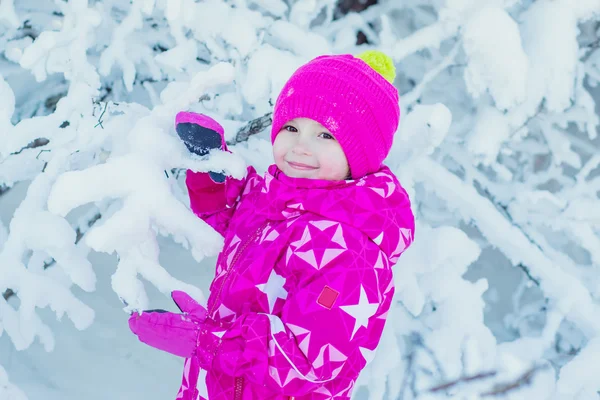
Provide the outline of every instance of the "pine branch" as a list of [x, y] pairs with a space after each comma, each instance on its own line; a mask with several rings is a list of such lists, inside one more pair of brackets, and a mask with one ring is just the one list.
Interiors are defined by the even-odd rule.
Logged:
[[[93, 225], [101, 218], [102, 214], [98, 211], [93, 214], [93, 216], [84, 223], [86, 224], [81, 225], [76, 228], [76, 237], [75, 244], [78, 244], [80, 241]], [[56, 260], [52, 259], [52, 260], [44, 264], [44, 270], [50, 267], [56, 263]]]
[[[78, 244], [84, 236], [90, 229], [94, 224], [102, 218], [102, 215], [100, 211], [95, 211], [90, 218], [85, 221], [84, 223], [79, 225], [76, 229], [76, 237], [75, 244]], [[9, 288], [3, 294], [4, 299], [7, 300], [11, 297], [16, 294], [13, 290]], [[56, 260], [52, 259], [43, 265], [44, 270], [56, 264]]]
[[[49, 139], [41, 137], [37, 138], [24, 147], [17, 151], [13, 153], [9, 154], [9, 156], [17, 155], [27, 149], [32, 149], [45, 146], [49, 143]], [[0, 197], [7, 193], [7, 192], [11, 190], [12, 186], [9, 186], [4, 184], [0, 184]]]
[[[248, 140], [250, 136], [260, 133], [271, 125], [272, 121], [272, 112], [270, 112], [249, 122], [237, 132], [235, 139], [227, 144], [232, 145]], [[77, 227], [75, 244], [79, 243], [79, 242], [89, 230], [102, 216], [99, 211], [93, 214], [84, 224]], [[12, 154], [17, 154], [26, 148], [34, 148], [44, 146], [49, 143], [48, 139], [42, 138], [38, 138], [27, 146], [18, 152]], [[15, 295], [15, 292], [9, 288], [3, 294], [4, 299], [6, 300]], [[57, 262], [53, 259], [44, 264], [44, 270], [54, 265]], [[0, 189], [0, 196], [7, 192], [10, 188], [1, 184]]]

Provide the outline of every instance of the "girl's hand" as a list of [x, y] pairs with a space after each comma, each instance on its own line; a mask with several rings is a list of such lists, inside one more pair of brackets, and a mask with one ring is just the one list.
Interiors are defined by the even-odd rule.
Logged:
[[[200, 156], [204, 156], [214, 149], [226, 150], [226, 144], [224, 138], [224, 129], [217, 121], [203, 114], [188, 112], [179, 112], [176, 116], [176, 121], [175, 125], [177, 133], [190, 152]], [[210, 171], [210, 177], [214, 182], [221, 183], [225, 181], [225, 174]]]
[[171, 294], [172, 298], [182, 312], [181, 314], [169, 312], [162, 310], [148, 310], [141, 313], [133, 313], [129, 320], [129, 325], [132, 332], [138, 336], [139, 340], [153, 347], [181, 357], [191, 357], [196, 351], [198, 335], [206, 317], [206, 309], [199, 304], [187, 294], [181, 291], [173, 291]]

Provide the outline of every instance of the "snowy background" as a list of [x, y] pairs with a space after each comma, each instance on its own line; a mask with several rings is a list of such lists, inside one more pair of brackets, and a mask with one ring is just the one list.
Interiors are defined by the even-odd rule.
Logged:
[[[182, 171], [188, 168], [198, 171], [221, 170], [239, 178], [250, 163], [263, 172], [273, 159], [268, 135], [272, 105], [283, 83], [299, 65], [322, 53], [358, 53], [371, 47], [391, 54], [399, 72], [395, 83], [401, 93], [402, 120], [388, 164], [411, 194], [418, 221], [416, 241], [395, 266], [396, 295], [380, 348], [360, 378], [355, 399], [509, 399], [598, 400], [600, 389], [600, 149], [597, 101], [600, 97], [600, 0], [41, 0], [0, 0], [0, 319], [0, 400], [47, 399], [171, 399], [179, 387], [182, 361], [138, 343], [125, 324], [131, 308], [172, 308], [169, 291], [182, 288], [203, 302], [223, 239], [189, 211]], [[207, 159], [192, 158], [173, 131], [174, 114], [181, 109], [207, 113], [223, 123], [233, 154], [214, 153]]]

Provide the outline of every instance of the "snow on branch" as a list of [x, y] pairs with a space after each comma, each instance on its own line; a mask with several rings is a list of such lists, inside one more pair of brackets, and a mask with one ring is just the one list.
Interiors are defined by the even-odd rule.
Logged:
[[[79, 206], [109, 198], [123, 200], [122, 207], [86, 236], [86, 242], [93, 250], [119, 254], [119, 263], [113, 279], [113, 288], [130, 310], [147, 308], [148, 304], [144, 289], [137, 276], [141, 275], [166, 293], [178, 288], [193, 291], [199, 299], [204, 299], [199, 290], [174, 279], [159, 265], [155, 230], [165, 230], [191, 249], [193, 255], [198, 261], [205, 256], [216, 255], [222, 246], [222, 238], [202, 221], [193, 217], [190, 211], [171, 194], [171, 186], [174, 182], [162, 172], [174, 168], [187, 168], [197, 171], [222, 170], [238, 179], [243, 176], [244, 168], [239, 159], [227, 153], [214, 154], [209, 161], [190, 159], [183, 145], [172, 135], [167, 134], [171, 125], [175, 110], [183, 109], [209, 87], [227, 83], [232, 79], [231, 65], [222, 63], [217, 65], [193, 78], [187, 91], [158, 107], [135, 122], [128, 136], [130, 151], [124, 155], [110, 158], [104, 163], [79, 171], [70, 171], [62, 174], [53, 187], [48, 199], [48, 209], [57, 215], [66, 216], [70, 211]], [[86, 188], [78, 192], [73, 192], [72, 187]], [[116, 129], [107, 123], [105, 130]]]
[[[260, 170], [272, 158], [268, 133], [275, 99], [284, 83], [299, 65], [322, 53], [354, 53], [374, 48], [389, 52], [395, 60], [403, 117], [387, 162], [410, 195], [417, 222], [416, 240], [395, 266], [395, 297], [378, 351], [360, 350], [369, 362], [354, 389], [367, 388], [369, 399], [511, 398], [593, 398], [600, 388], [592, 366], [599, 356], [600, 238], [600, 168], [597, 103], [600, 74], [599, 3], [595, 0], [426, 0], [350, 2], [257, 0], [242, 2], [168, 0], [102, 1], [58, 1], [32, 14], [23, 1], [1, 0], [0, 5], [0, 212], [0, 219], [0, 333], [6, 332], [15, 348], [26, 349], [37, 337], [48, 351], [54, 347], [54, 336], [36, 310], [47, 306], [59, 317], [66, 314], [79, 330], [91, 325], [94, 311], [77, 298], [71, 285], [93, 292], [96, 278], [88, 257], [89, 249], [119, 255], [111, 285], [128, 310], [148, 307], [143, 279], [166, 294], [175, 289], [184, 289], [201, 301], [206, 299], [197, 287], [174, 278], [159, 262], [158, 234], [169, 236], [197, 260], [219, 253], [223, 238], [191, 213], [178, 172], [218, 170], [242, 178], [247, 160]], [[222, 122], [233, 154], [215, 151], [203, 159], [190, 155], [174, 133], [173, 117], [181, 109], [209, 114]], [[0, 395], [17, 393], [0, 367]], [[17, 205], [4, 206], [22, 191], [26, 194]]]

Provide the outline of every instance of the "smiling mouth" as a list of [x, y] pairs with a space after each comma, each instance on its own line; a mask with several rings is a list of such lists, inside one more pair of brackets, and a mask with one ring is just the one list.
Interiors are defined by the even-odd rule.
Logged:
[[300, 163], [292, 162], [287, 161], [288, 165], [297, 170], [301, 170], [305, 171], [310, 170], [314, 170], [318, 168], [308, 165]]

